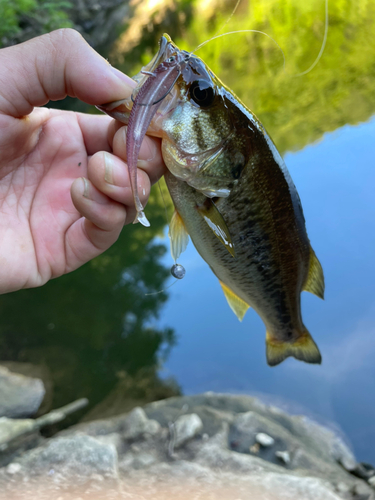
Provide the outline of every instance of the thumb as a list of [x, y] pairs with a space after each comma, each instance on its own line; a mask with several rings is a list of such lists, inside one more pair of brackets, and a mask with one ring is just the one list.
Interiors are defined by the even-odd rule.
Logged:
[[40, 106], [45, 104], [50, 100], [60, 100], [67, 96], [76, 97], [89, 104], [101, 104], [129, 97], [135, 84], [131, 79], [113, 67], [103, 58], [89, 46], [77, 31], [70, 29], [61, 29], [30, 40], [22, 44], [0, 50], [0, 65], [1, 69], [0, 84], [0, 112], [16, 117], [21, 117], [30, 113], [34, 106]]

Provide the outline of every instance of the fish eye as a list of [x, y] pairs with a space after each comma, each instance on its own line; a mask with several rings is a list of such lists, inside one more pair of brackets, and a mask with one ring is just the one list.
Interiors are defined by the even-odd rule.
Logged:
[[175, 61], [176, 59], [176, 57], [175, 56], [171, 56], [171, 57], [167, 59], [167, 62], [171, 63]]
[[189, 90], [190, 96], [197, 105], [201, 107], [206, 107], [210, 106], [213, 102], [215, 97], [215, 93], [213, 88], [207, 81], [203, 80], [197, 80], [192, 83]]

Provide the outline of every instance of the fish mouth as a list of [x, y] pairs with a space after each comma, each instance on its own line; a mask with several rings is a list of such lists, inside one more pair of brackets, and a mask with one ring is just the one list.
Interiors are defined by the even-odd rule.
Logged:
[[129, 120], [129, 114], [131, 111], [133, 104], [140, 89], [154, 69], [166, 59], [173, 50], [179, 50], [173, 43], [168, 34], [164, 34], [159, 41], [159, 50], [149, 63], [145, 66], [142, 69], [138, 74], [132, 77], [134, 84], [134, 88], [131, 96], [120, 100], [114, 101], [100, 105], [96, 105], [96, 108], [112, 117], [113, 118], [127, 125]]

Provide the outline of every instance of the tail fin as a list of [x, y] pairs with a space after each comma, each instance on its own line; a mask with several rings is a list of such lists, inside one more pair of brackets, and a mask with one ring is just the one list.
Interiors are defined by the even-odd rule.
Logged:
[[304, 329], [300, 336], [293, 342], [285, 342], [277, 340], [266, 330], [266, 351], [267, 361], [269, 366], [276, 366], [290, 356], [302, 361], [315, 364], [321, 364], [322, 358], [318, 348], [307, 329]]

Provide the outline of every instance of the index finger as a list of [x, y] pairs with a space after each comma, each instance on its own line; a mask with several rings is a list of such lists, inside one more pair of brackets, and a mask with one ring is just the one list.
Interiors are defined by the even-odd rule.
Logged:
[[89, 46], [77, 31], [70, 29], [61, 29], [51, 33], [35, 38], [21, 44], [0, 50], [0, 65], [1, 69], [0, 82], [0, 112], [19, 118], [29, 114], [35, 106], [42, 106], [50, 100], [59, 100], [69, 95], [90, 104], [100, 104], [129, 97], [135, 84], [131, 79], [113, 67], [103, 58]]

